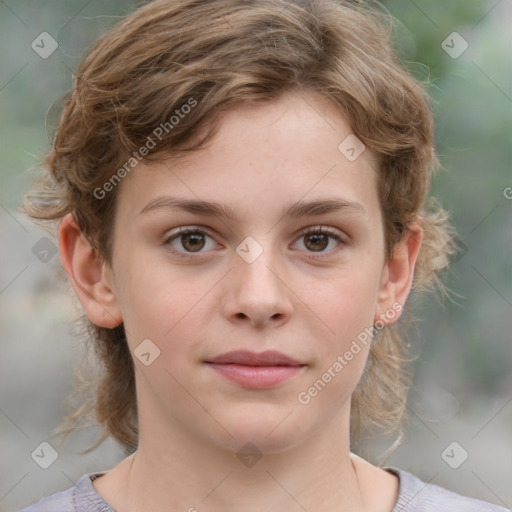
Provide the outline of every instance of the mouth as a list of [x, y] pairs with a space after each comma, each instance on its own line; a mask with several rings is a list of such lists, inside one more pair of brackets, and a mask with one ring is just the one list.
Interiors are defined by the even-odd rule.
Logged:
[[248, 351], [233, 351], [216, 357], [204, 362], [219, 375], [247, 389], [262, 389], [274, 387], [291, 378], [301, 372], [306, 365], [279, 352], [275, 351], [267, 351], [260, 353], [256, 353]]

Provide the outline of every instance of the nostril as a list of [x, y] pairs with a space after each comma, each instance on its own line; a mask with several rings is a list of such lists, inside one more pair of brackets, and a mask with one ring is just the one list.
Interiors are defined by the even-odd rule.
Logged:
[[238, 318], [244, 318], [247, 316], [243, 313], [239, 312], [237, 315]]

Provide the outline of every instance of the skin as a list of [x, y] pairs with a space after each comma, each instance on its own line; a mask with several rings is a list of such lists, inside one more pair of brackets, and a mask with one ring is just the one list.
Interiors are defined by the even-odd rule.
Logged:
[[[367, 149], [354, 161], [349, 161], [337, 147], [352, 132], [340, 112], [317, 95], [297, 96], [289, 94], [274, 102], [230, 111], [220, 121], [217, 134], [205, 149], [163, 163], [141, 164], [120, 183], [114, 230], [112, 266], [102, 261], [85, 240], [69, 214], [62, 222], [59, 233], [61, 260], [89, 319], [98, 326], [113, 327], [124, 321], [131, 353], [148, 337], [161, 353], [148, 367], [135, 358], [140, 437], [138, 450], [93, 483], [96, 490], [117, 512], [178, 510], [219, 511], [347, 511], [391, 512], [398, 493], [397, 477], [349, 453], [350, 398], [360, 379], [369, 350], [369, 343], [305, 406], [297, 400], [350, 346], [355, 338], [397, 304], [404, 304], [409, 293], [422, 236], [420, 228], [414, 223], [388, 262], [385, 258], [383, 223], [377, 192], [377, 170], [374, 157]], [[246, 389], [217, 374], [203, 361], [237, 348], [259, 352], [273, 348], [306, 365], [294, 377], [270, 389]], [[140, 213], [149, 202], [161, 195], [222, 203], [234, 209], [234, 219], [206, 216], [163, 207]], [[334, 196], [362, 207], [298, 218], [282, 217], [282, 208], [298, 201], [309, 201]], [[182, 237], [165, 242], [181, 226], [203, 227], [208, 236], [199, 235], [200, 253], [192, 252]], [[235, 249], [250, 235], [264, 251], [250, 264], [240, 257]], [[252, 468], [242, 464], [235, 454], [249, 441], [264, 455]], [[305, 228], [331, 227], [343, 240], [321, 237], [314, 242], [302, 235]], [[397, 321], [397, 314], [383, 323]]]

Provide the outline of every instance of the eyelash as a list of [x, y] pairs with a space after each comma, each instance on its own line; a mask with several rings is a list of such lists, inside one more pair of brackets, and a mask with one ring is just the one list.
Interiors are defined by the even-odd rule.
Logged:
[[[327, 256], [332, 256], [332, 254], [337, 252], [344, 246], [349, 243], [341, 237], [336, 230], [323, 226], [319, 226], [317, 227], [309, 228], [299, 234], [297, 240], [311, 234], [325, 234], [339, 242], [338, 246], [330, 251], [317, 253], [311, 252], [309, 256], [312, 259], [323, 259]], [[190, 226], [185, 228], [180, 227], [178, 232], [171, 235], [165, 238], [162, 243], [164, 245], [168, 245], [172, 253], [186, 259], [199, 259], [205, 253], [199, 252], [184, 252], [174, 249], [169, 243], [184, 235], [192, 233], [200, 233], [208, 236], [213, 239], [213, 236], [208, 233], [204, 228]]]

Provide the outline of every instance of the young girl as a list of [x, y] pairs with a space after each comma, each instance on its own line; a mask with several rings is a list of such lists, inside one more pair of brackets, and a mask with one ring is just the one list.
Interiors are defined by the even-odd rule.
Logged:
[[[35, 220], [57, 220], [61, 261], [84, 310], [85, 321], [101, 364], [94, 405], [98, 423], [127, 449], [128, 457], [108, 472], [84, 475], [76, 485], [26, 508], [25, 512], [239, 511], [496, 511], [505, 510], [425, 483], [403, 470], [375, 467], [350, 451], [358, 437], [377, 428], [396, 429], [403, 415], [408, 381], [403, 366], [406, 341], [397, 326], [411, 289], [432, 288], [454, 249], [445, 213], [426, 204], [431, 177], [438, 165], [433, 144], [432, 118], [425, 91], [399, 63], [390, 46], [388, 19], [375, 9], [339, 0], [298, 1], [154, 0], [127, 17], [92, 47], [77, 71], [75, 85], [63, 111], [44, 175], [24, 207]], [[88, 402], [68, 420], [75, 422], [87, 412]]]

